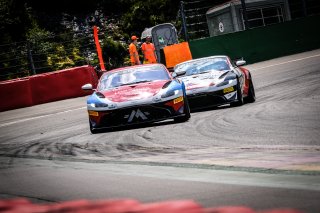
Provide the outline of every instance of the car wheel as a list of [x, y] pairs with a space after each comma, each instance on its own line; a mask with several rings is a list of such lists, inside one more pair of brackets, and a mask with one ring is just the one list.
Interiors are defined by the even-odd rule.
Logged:
[[185, 122], [189, 120], [191, 116], [190, 112], [190, 108], [187, 100], [185, 96], [184, 98], [185, 102], [184, 105], [185, 115], [182, 117], [181, 117], [174, 118], [174, 121], [178, 123], [183, 122]]
[[241, 89], [239, 79], [237, 82], [237, 100], [236, 102], [232, 102], [230, 105], [233, 107], [238, 106], [240, 106], [244, 104], [243, 94]]
[[246, 100], [248, 103], [252, 103], [255, 102], [256, 98], [255, 96], [255, 92], [253, 84], [252, 79], [250, 79], [249, 86], [248, 96], [247, 96]]
[[99, 133], [98, 132], [98, 130], [93, 128], [91, 122], [89, 121], [90, 132], [93, 134]]

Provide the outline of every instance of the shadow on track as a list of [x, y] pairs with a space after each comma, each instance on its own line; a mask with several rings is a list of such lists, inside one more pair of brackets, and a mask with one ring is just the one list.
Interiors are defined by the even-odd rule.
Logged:
[[[173, 120], [168, 120], [170, 119], [162, 121], [151, 123], [138, 124], [134, 124], [126, 126], [115, 127], [107, 128], [103, 128], [98, 130], [97, 129], [95, 134], [106, 133], [114, 132], [127, 131], [125, 130], [140, 129], [150, 127], [154, 127], [168, 125], [178, 124], [180, 122], [176, 122]], [[226, 105], [216, 106], [206, 107], [199, 109], [190, 109], [191, 111], [191, 113], [196, 113], [209, 111], [214, 110], [220, 110], [230, 108], [232, 107], [228, 104], [224, 104]]]
[[178, 123], [173, 120], [165, 120], [163, 121], [151, 123], [138, 124], [134, 124], [126, 126], [116, 127], [109, 128], [105, 128], [97, 130], [95, 134], [105, 133], [116, 132], [129, 130], [136, 129], [140, 129], [150, 127], [162, 126], [167, 125], [177, 124]]

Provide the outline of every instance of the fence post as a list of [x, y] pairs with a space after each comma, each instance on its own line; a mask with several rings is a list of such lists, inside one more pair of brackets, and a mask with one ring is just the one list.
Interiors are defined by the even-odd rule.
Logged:
[[186, 20], [184, 8], [184, 3], [182, 0], [180, 3], [180, 8], [182, 21], [183, 27], [185, 38], [185, 39], [188, 43], [189, 39], [188, 33], [187, 29]]
[[306, 17], [307, 15], [307, 4], [305, 0], [302, 0], [302, 4], [303, 16]]
[[36, 73], [33, 59], [31, 50], [30, 43], [31, 42], [27, 41], [27, 48], [28, 56], [29, 64], [30, 64], [33, 75], [36, 75]]
[[244, 22], [245, 28], [245, 30], [249, 29], [248, 22], [248, 20], [247, 13], [245, 0], [241, 0], [242, 9], [243, 13]]

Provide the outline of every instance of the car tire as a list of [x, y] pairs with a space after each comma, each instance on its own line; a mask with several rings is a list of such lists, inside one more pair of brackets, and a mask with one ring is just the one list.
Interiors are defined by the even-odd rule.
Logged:
[[231, 103], [230, 106], [235, 107], [240, 106], [244, 104], [243, 94], [241, 89], [239, 79], [237, 81], [237, 101]]
[[185, 96], [184, 98], [185, 102], [184, 105], [185, 115], [181, 117], [174, 118], [174, 120], [176, 123], [180, 123], [185, 122], [189, 120], [191, 116], [190, 109], [187, 98]]
[[98, 130], [93, 128], [91, 123], [89, 120], [89, 125], [90, 131], [93, 135], [94, 134], [98, 133]]
[[256, 99], [255, 92], [253, 84], [252, 79], [250, 78], [248, 95], [246, 98], [246, 102], [251, 103], [255, 102]]

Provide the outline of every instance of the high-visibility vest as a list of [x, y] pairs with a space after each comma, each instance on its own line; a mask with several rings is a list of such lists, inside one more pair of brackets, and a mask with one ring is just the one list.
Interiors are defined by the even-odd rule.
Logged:
[[142, 44], [141, 48], [144, 54], [144, 56], [145, 60], [149, 63], [157, 63], [155, 53], [155, 48], [153, 44], [151, 43], [146, 43], [146, 42]]
[[130, 60], [132, 63], [137, 63], [135, 62], [139, 61], [139, 57], [136, 46], [134, 43], [131, 43], [129, 46]]

